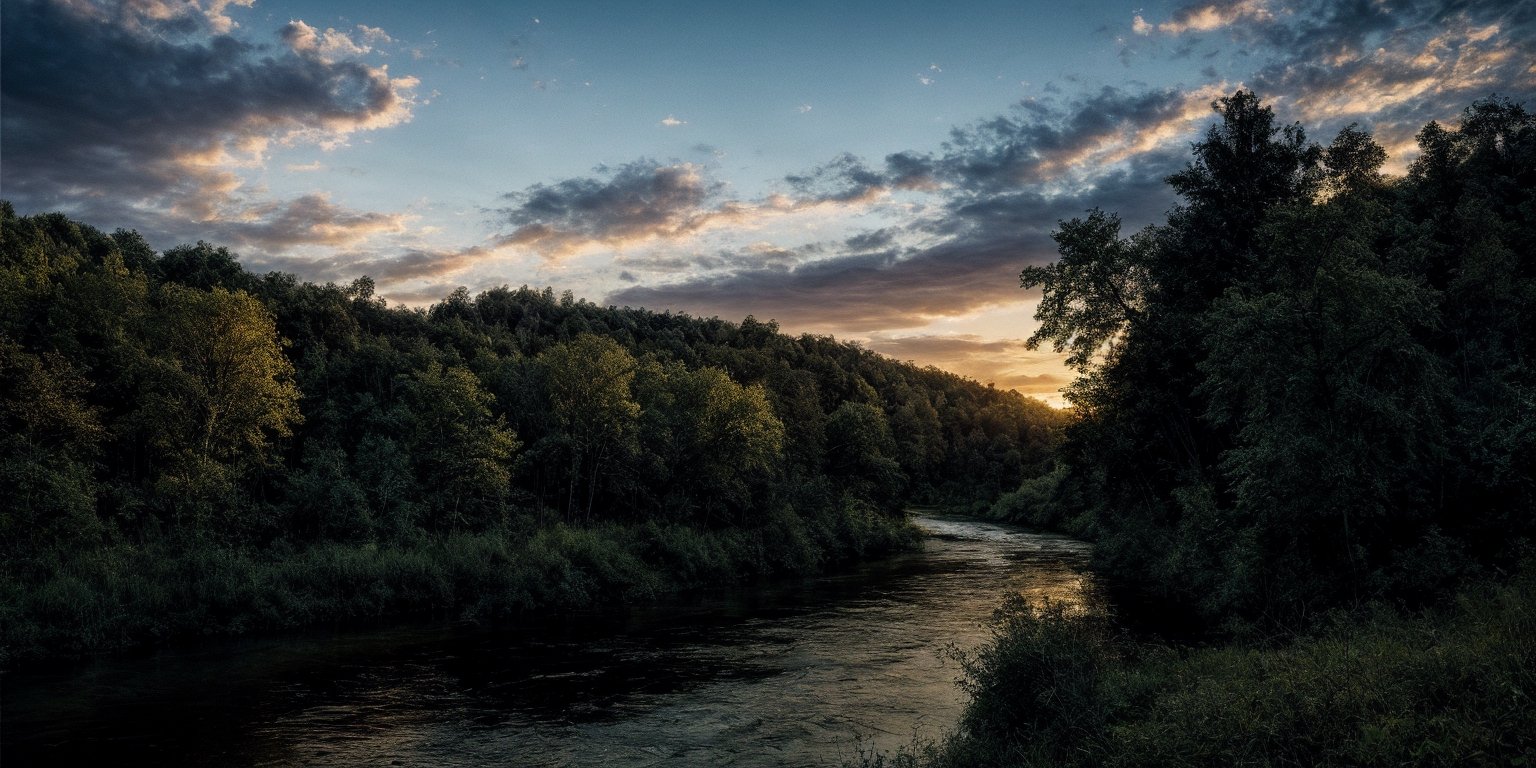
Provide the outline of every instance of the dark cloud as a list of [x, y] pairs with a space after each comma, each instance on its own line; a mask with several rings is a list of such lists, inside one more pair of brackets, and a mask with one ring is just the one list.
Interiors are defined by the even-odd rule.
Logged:
[[413, 289], [398, 288], [394, 289], [381, 289], [379, 293], [385, 299], [414, 306], [420, 306], [441, 302], [460, 286], [456, 284], [444, 282]]
[[643, 159], [615, 168], [598, 168], [596, 178], [571, 178], [547, 185], [539, 184], [505, 197], [513, 204], [498, 212], [513, 229], [504, 239], [505, 243], [525, 246], [555, 258], [587, 243], [617, 244], [654, 237], [673, 237], [699, 229], [713, 217], [730, 211], [705, 208], [722, 186], [706, 177], [702, 169], [692, 164], [663, 164]]
[[[1230, 89], [1211, 86], [1198, 90], [1172, 89], [1131, 92], [1108, 88], [1060, 107], [1037, 102], [1021, 103], [1013, 112], [957, 129], [939, 153], [890, 155], [880, 170], [849, 154], [787, 179], [797, 194], [809, 199], [854, 200], [899, 187], [898, 179], [929, 179], [939, 198], [938, 212], [903, 227], [866, 232], [833, 245], [829, 258], [789, 265], [788, 269], [727, 268], [676, 282], [629, 286], [608, 297], [610, 303], [680, 308], [699, 313], [777, 318], [788, 326], [862, 331], [913, 326], [1021, 298], [1016, 279], [1019, 267], [1055, 258], [1049, 232], [1057, 222], [1097, 206], [1120, 214], [1129, 232], [1160, 219], [1174, 201], [1163, 180], [1187, 161], [1184, 143], [1215, 119], [1209, 103]], [[1321, 137], [1352, 119], [1368, 118], [1389, 147], [1407, 141], [1428, 119], [1454, 117], [1462, 107], [1493, 90], [1523, 98], [1536, 89], [1536, 4], [1469, 2], [1447, 6], [1415, 2], [1315, 3], [1284, 14], [1253, 1], [1191, 4], [1147, 29], [1167, 34], [1217, 32], [1250, 41], [1268, 62], [1251, 79], [1284, 120], [1300, 119]]]
[[[384, 70], [348, 57], [368, 49], [345, 34], [292, 22], [282, 29], [279, 46], [254, 44], [227, 34], [233, 26], [217, 2], [206, 12], [195, 3], [71, 3], [7, 0], [0, 8], [0, 132], [3, 136], [5, 193], [22, 211], [64, 210], [106, 226], [121, 224], [180, 239], [204, 236], [211, 221], [252, 217], [272, 223], [316, 224], [311, 243], [335, 243], [339, 227], [351, 222], [370, 232], [379, 223], [368, 215], [341, 211], [333, 205], [305, 214], [303, 201], [258, 204], [270, 210], [247, 210], [231, 165], [259, 157], [268, 142], [285, 139], [340, 142], [351, 132], [393, 124], [409, 117], [409, 79], [391, 79]], [[250, 243], [305, 241], [305, 229], [279, 238], [259, 224], [247, 228]]]
[[920, 189], [931, 190], [936, 188], [935, 170], [931, 156], [909, 152], [902, 152], [889, 155], [885, 158], [886, 162], [887, 185], [899, 189]]
[[969, 194], [986, 195], [1052, 180], [1073, 169], [1097, 170], [1160, 144], [1170, 134], [1187, 132], [1193, 119], [1204, 119], [1208, 114], [1203, 105], [1209, 98], [1174, 89], [1130, 93], [1108, 87], [1059, 111], [1035, 102], [1022, 103], [1013, 114], [1002, 115], [953, 131], [943, 154], [935, 163], [939, 177], [959, 191]]
[[887, 155], [883, 170], [875, 170], [854, 155], [845, 153], [806, 172], [786, 176], [785, 180], [794, 192], [799, 205], [809, 205], [828, 202], [839, 203], [868, 202], [891, 190], [918, 190], [935, 191], [938, 187], [932, 156], [909, 152]]
[[289, 201], [254, 204], [245, 209], [243, 220], [209, 222], [205, 229], [212, 239], [239, 247], [251, 246], [268, 253], [280, 253], [298, 245], [344, 246], [370, 234], [403, 232], [405, 228], [405, 216], [352, 210], [334, 204], [324, 195], [310, 194]]
[[870, 169], [859, 159], [851, 154], [845, 153], [830, 161], [801, 174], [788, 175], [785, 180], [800, 198], [819, 201], [846, 202], [865, 200], [883, 191], [887, 185], [887, 177], [883, 174]]
[[749, 314], [773, 318], [796, 328], [835, 328], [847, 331], [864, 331], [920, 325], [936, 317], [962, 314], [979, 307], [1018, 299], [1017, 274], [1022, 265], [1048, 260], [1055, 252], [1047, 233], [1038, 229], [999, 238], [984, 230], [912, 253], [892, 249], [838, 256], [784, 268], [747, 268], [700, 276], [677, 283], [625, 288], [605, 298], [607, 304], [673, 308], [737, 318]]
[[[1254, 57], [1257, 68], [1242, 78], [1262, 96], [1324, 140], [1340, 127], [1356, 120], [1369, 124], [1385, 144], [1400, 154], [1412, 150], [1412, 137], [1428, 120], [1453, 121], [1465, 106], [1494, 92], [1525, 101], [1536, 95], [1536, 3], [1501, 0], [1464, 0], [1449, 3], [1432, 0], [1311, 0], [1284, 4], [1254, 0], [1196, 2], [1177, 9], [1167, 21], [1135, 19], [1135, 30], [1145, 35], [1210, 33], [1227, 37], [1238, 55]], [[1204, 76], [1214, 80], [1217, 70], [1208, 68]]]
[[878, 230], [861, 233], [845, 240], [843, 245], [848, 252], [866, 252], [888, 248], [894, 244], [897, 234], [891, 229], [887, 228]]
[[[770, 268], [755, 265], [726, 268], [668, 284], [628, 286], [604, 298], [610, 304], [676, 309], [732, 317], [752, 315], [775, 318], [789, 327], [861, 332], [922, 325], [937, 317], [956, 316], [1025, 298], [1016, 278], [1022, 266], [1053, 260], [1056, 246], [1049, 236], [1059, 220], [1080, 216], [1092, 206], [1121, 212], [1129, 231], [1158, 220], [1174, 200], [1162, 180], [1184, 163], [1182, 149], [1136, 153], [1071, 193], [1053, 192], [1040, 183], [1003, 186], [994, 170], [975, 171], [1001, 155], [995, 142], [952, 142], [933, 165], [949, 169], [939, 213], [908, 226], [864, 232], [836, 245], [830, 257]], [[1088, 103], [1064, 115], [1046, 114], [1046, 121], [1092, 127], [1095, 136], [1110, 134], [1110, 125], [1126, 126], [1128, 116], [1145, 116], [1135, 124], [1138, 130], [1160, 130], [1163, 123], [1188, 124], [1188, 119], [1149, 105], [1173, 101], [1160, 94], [1156, 98], [1128, 97], [1128, 104], [1116, 104], [1108, 92], [1089, 100], [1114, 115], [1101, 123], [1087, 117]], [[869, 168], [849, 157], [802, 177], [814, 181], [799, 188], [806, 195], [850, 190], [850, 186], [816, 184], [828, 178], [876, 187], [887, 182], [871, 179]], [[1058, 135], [1059, 127], [1035, 128], [1019, 120], [1006, 135], [999, 126], [987, 129], [995, 136], [1047, 136], [1054, 152], [1071, 152], [1073, 147], [1098, 146], [1103, 139], [1085, 138], [1080, 144]], [[910, 247], [901, 246], [913, 237], [927, 243]]]

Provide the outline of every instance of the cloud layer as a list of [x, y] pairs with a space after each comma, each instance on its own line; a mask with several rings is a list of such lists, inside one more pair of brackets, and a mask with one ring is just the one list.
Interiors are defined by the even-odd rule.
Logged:
[[282, 27], [274, 44], [261, 45], [231, 34], [237, 25], [227, 14], [230, 0], [172, 3], [159, 0], [114, 3], [6, 1], [0, 31], [5, 195], [24, 210], [66, 210], [92, 221], [137, 226], [162, 239], [221, 239], [234, 245], [278, 250], [300, 243], [339, 245], [400, 228], [398, 218], [347, 210], [319, 196], [285, 201], [264, 200], [244, 190], [238, 169], [259, 166], [272, 143], [310, 143], [336, 147], [356, 132], [396, 125], [411, 116], [413, 80], [358, 60], [383, 30], [360, 30], [361, 42], [345, 32], [315, 29], [297, 20]]

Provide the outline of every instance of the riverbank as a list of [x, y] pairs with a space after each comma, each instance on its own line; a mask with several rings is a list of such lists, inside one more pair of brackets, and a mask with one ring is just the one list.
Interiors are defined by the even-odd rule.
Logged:
[[945, 740], [863, 759], [864, 768], [960, 768], [974, 766], [1459, 765], [1523, 765], [1536, 754], [1536, 601], [1536, 571], [1528, 567], [1512, 581], [1468, 589], [1453, 603], [1428, 612], [1404, 614], [1386, 607], [1334, 618], [1313, 631], [1284, 641], [1230, 641], [1202, 647], [1173, 646], [1127, 637], [1103, 614], [1074, 614], [1053, 606], [1011, 600], [999, 613], [991, 642], [965, 660], [965, 688], [972, 698], [955, 732]]
[[926, 535], [920, 548], [839, 566], [820, 575], [711, 585], [654, 601], [571, 610], [531, 612], [509, 620], [468, 624], [418, 621], [386, 627], [335, 630], [325, 626], [162, 647], [154, 652], [100, 656], [67, 664], [27, 664], [6, 674], [0, 695], [7, 726], [0, 729], [0, 763], [115, 766], [218, 765], [227, 768], [315, 763], [338, 766], [419, 765], [639, 768], [661, 765], [836, 766], [865, 749], [893, 750], [914, 737], [936, 738], [954, 725], [965, 703], [953, 682], [959, 670], [944, 647], [978, 648], [998, 595], [1011, 590], [1076, 604], [1096, 589], [1083, 542], [1004, 525], [944, 516], [912, 515]]
[[817, 513], [772, 515], [758, 527], [717, 529], [665, 523], [534, 526], [529, 520], [481, 532], [425, 536], [398, 544], [324, 542], [304, 548], [233, 548], [170, 540], [142, 546], [118, 545], [85, 552], [55, 565], [33, 582], [8, 578], [0, 589], [0, 664], [124, 650], [197, 637], [228, 636], [295, 627], [364, 625], [415, 619], [487, 621], [531, 611], [650, 601], [698, 586], [727, 584], [786, 574], [812, 575], [844, 563], [915, 547], [920, 535], [908, 520], [888, 517], [855, 502]]

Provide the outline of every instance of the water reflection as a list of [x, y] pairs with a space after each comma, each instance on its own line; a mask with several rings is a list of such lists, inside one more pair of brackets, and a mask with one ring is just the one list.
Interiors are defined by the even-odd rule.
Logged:
[[1008, 590], [1073, 604], [1091, 589], [1083, 543], [965, 519], [922, 517], [918, 522], [931, 533], [925, 550], [831, 577], [694, 599], [687, 604], [563, 616], [485, 631], [433, 628], [223, 643], [139, 659], [104, 660], [70, 672], [8, 676], [4, 687], [4, 750], [9, 764], [391, 765], [483, 764], [560, 765], [826, 765], [853, 757], [860, 740], [884, 750], [951, 727], [964, 702], [953, 682], [959, 670], [938, 652], [949, 643], [972, 648], [985, 638], [983, 623]]

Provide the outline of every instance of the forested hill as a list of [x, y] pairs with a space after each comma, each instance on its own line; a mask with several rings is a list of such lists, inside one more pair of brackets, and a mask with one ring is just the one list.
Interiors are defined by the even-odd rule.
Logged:
[[[134, 232], [105, 233], [57, 214], [20, 217], [6, 203], [0, 211], [0, 478], [0, 527], [12, 644], [25, 647], [63, 636], [84, 647], [123, 645], [181, 631], [237, 631], [250, 624], [298, 624], [367, 588], [379, 593], [339, 609], [364, 616], [419, 610], [455, 613], [487, 590], [453, 580], [502, 557], [516, 572], [542, 535], [566, 575], [541, 573], [493, 589], [517, 605], [596, 600], [602, 590], [655, 589], [649, 581], [802, 570], [900, 540], [905, 502], [980, 505], [1042, 469], [1065, 419], [1042, 403], [940, 371], [891, 360], [827, 336], [785, 336], [772, 324], [600, 307], [553, 291], [499, 288], [473, 296], [461, 289], [427, 310], [387, 307], [366, 277], [345, 286], [300, 282], [288, 274], [249, 274], [229, 250], [203, 243], [156, 253]], [[431, 552], [430, 578], [389, 577], [383, 553], [415, 556]], [[375, 586], [335, 583], [338, 558], [357, 558]], [[567, 536], [594, 534], [612, 550], [573, 556]], [[256, 594], [191, 594], [248, 579], [268, 579]], [[225, 614], [169, 621], [164, 614], [210, 603]], [[302, 560], [325, 572], [300, 587], [285, 569]], [[91, 630], [107, 636], [80, 639], [99, 611], [133, 618]], [[495, 551], [453, 555], [436, 550], [452, 540]], [[282, 605], [297, 590], [313, 603]]]

